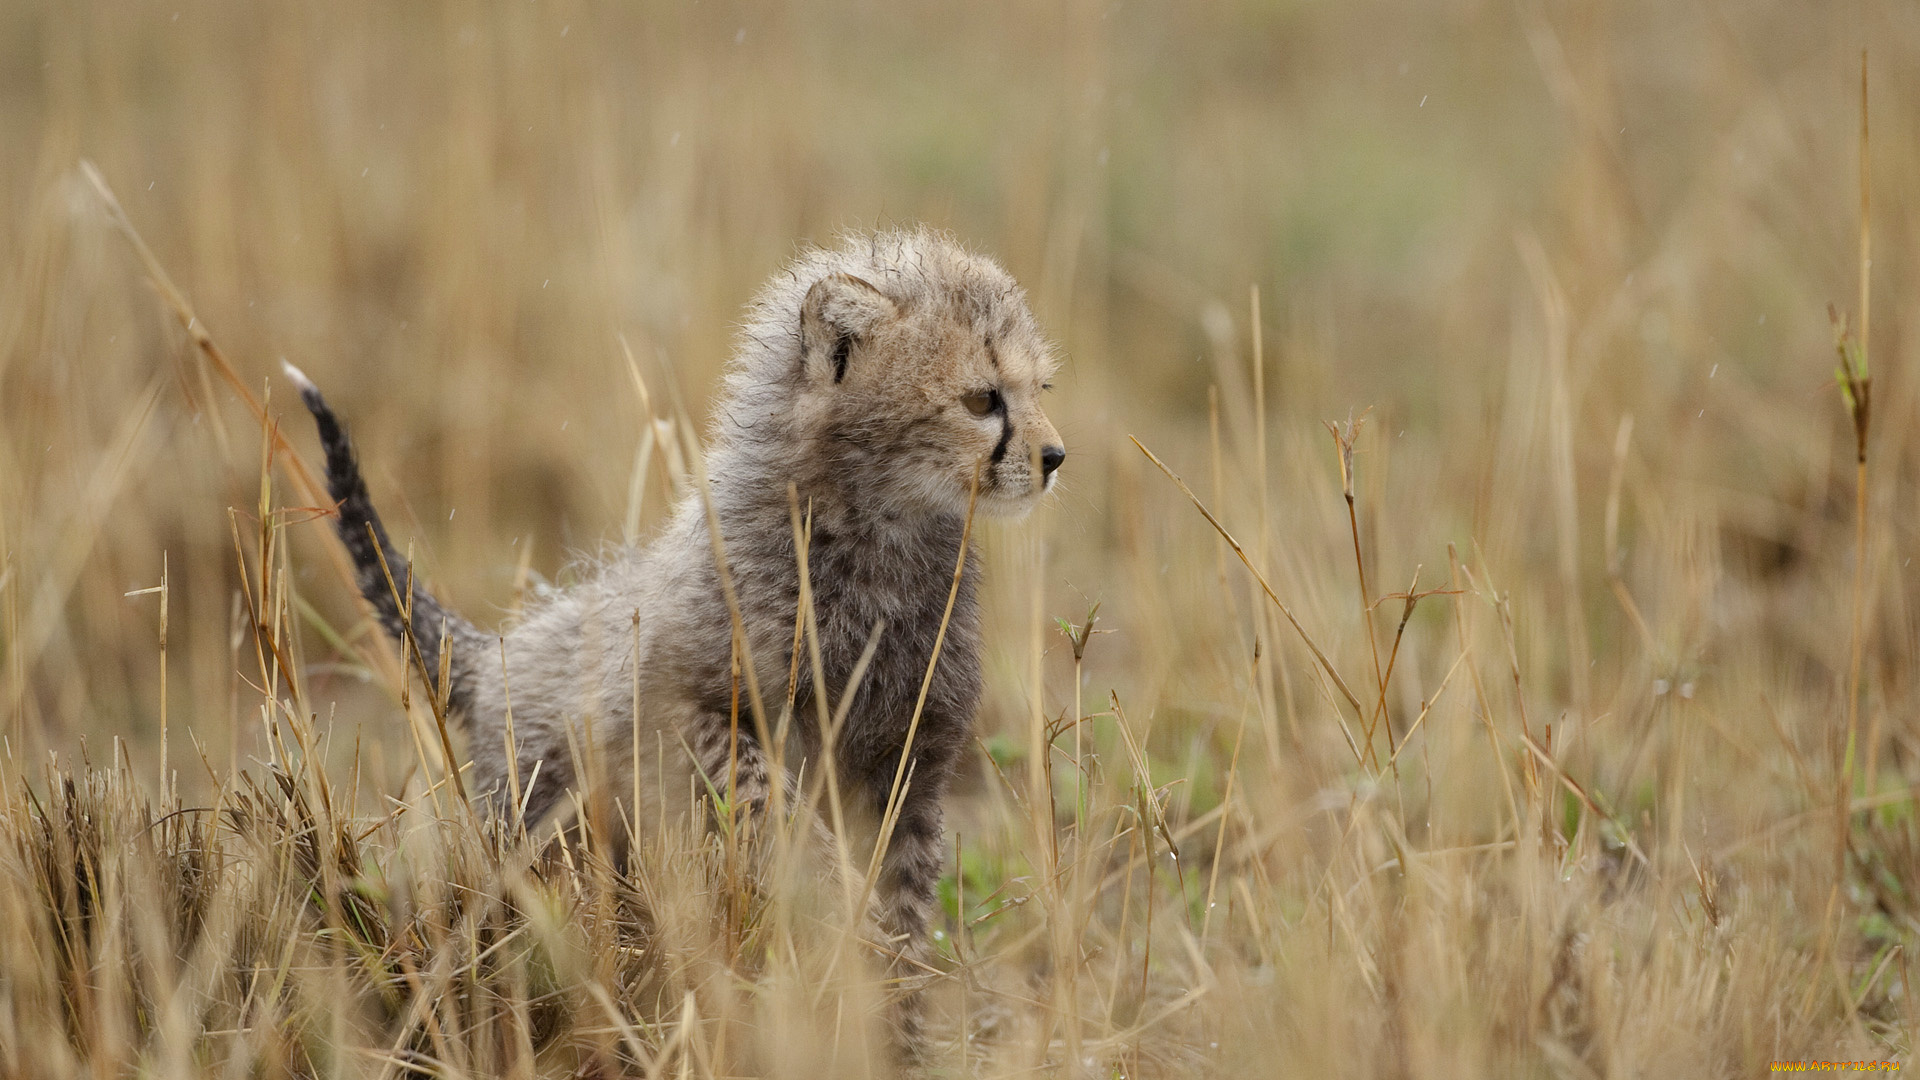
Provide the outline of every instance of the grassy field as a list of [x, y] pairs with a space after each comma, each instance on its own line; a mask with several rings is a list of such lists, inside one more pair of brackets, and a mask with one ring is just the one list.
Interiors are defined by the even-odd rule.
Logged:
[[[0, 10], [0, 1074], [24, 1077], [853, 1077], [886, 1073], [872, 955], [782, 836], [759, 874], [729, 836], [653, 822], [632, 878], [612, 874], [592, 844], [551, 852], [473, 819], [455, 794], [432, 715], [356, 602], [308, 478], [316, 451], [278, 362], [303, 366], [352, 422], [378, 501], [440, 596], [490, 626], [605, 544], [651, 535], [686, 476], [742, 304], [800, 243], [847, 229], [927, 220], [1005, 262], [1068, 357], [1049, 407], [1071, 450], [1058, 494], [1027, 522], [984, 527], [989, 693], [948, 822], [954, 854], [932, 996], [939, 1076], [1750, 1077], [1783, 1060], [1909, 1062], [1920, 1023], [1907, 945], [1920, 941], [1920, 495], [1920, 10], [1908, 3], [1135, 3], [500, 5], [9, 1]], [[1871, 243], [1863, 240], [1861, 49], [1869, 49]], [[178, 292], [157, 289], [129, 225]]]

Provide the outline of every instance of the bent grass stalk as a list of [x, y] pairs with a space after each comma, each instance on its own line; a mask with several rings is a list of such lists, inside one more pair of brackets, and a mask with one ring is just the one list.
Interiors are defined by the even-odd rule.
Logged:
[[1207, 521], [1219, 534], [1253, 576], [1269, 600], [1285, 617], [1354, 712], [1357, 722], [1364, 727], [1366, 723], [1365, 710], [1321, 649], [1290, 609], [1277, 595], [1259, 569], [1255, 567], [1242, 546], [1224, 527], [1187, 484], [1134, 436], [1128, 435], [1129, 440], [1164, 474], [1175, 483]]

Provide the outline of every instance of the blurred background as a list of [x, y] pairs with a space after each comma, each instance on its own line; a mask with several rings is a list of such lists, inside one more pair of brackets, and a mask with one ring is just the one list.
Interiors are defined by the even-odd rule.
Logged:
[[[282, 357], [306, 369], [351, 423], [379, 505], [440, 595], [486, 626], [605, 543], [651, 534], [676, 484], [657, 458], [635, 479], [646, 414], [628, 373], [628, 348], [660, 414], [702, 425], [743, 304], [801, 246], [845, 231], [927, 221], [1006, 264], [1067, 357], [1049, 408], [1071, 451], [1057, 496], [1026, 523], [986, 530], [991, 683], [975, 795], [997, 746], [1074, 703], [1074, 650], [1053, 624], [1100, 612], [1079, 685], [1090, 713], [1115, 695], [1144, 731], [1180, 815], [1217, 805], [1240, 716], [1267, 820], [1302, 824], [1363, 786], [1332, 694], [1307, 653], [1184, 497], [1127, 440], [1135, 434], [1206, 499], [1355, 688], [1375, 686], [1353, 555], [1357, 530], [1370, 602], [1409, 585], [1460, 590], [1419, 604], [1382, 697], [1399, 733], [1437, 702], [1404, 760], [1400, 823], [1423, 844], [1510, 840], [1502, 784], [1532, 768], [1514, 732], [1540, 740], [1624, 822], [1793, 894], [1780, 912], [1819, 911], [1827, 880], [1793, 878], [1777, 824], [1806, 809], [1844, 717], [1854, 565], [1854, 437], [1836, 384], [1828, 305], [1859, 319], [1860, 50], [1871, 48], [1873, 386], [1861, 729], [1876, 731], [1867, 795], [1920, 778], [1913, 710], [1920, 630], [1915, 568], [1920, 217], [1920, 8], [1908, 3], [1382, 2], [676, 4], [7, 2], [0, 15], [0, 712], [10, 755], [153, 758], [164, 704], [183, 791], [263, 752], [239, 565], [257, 556], [260, 431], [163, 305], [78, 165], [91, 159], [226, 355], [310, 460], [313, 436], [277, 372]], [[390, 662], [326, 558], [326, 530], [292, 511], [289, 591], [313, 698], [343, 753], [365, 741], [373, 787], [398, 788], [410, 768]], [[1329, 421], [1361, 416], [1351, 527]], [[156, 594], [165, 565], [170, 605], [163, 700]], [[1383, 663], [1403, 606], [1389, 598], [1373, 614]], [[955, 809], [963, 830], [1000, 811], [977, 798]]]
[[[742, 304], [800, 246], [846, 230], [928, 221], [1003, 260], [1068, 358], [1051, 407], [1073, 453], [1053, 506], [989, 537], [991, 607], [1006, 644], [986, 729], [1025, 716], [1031, 557], [1041, 548], [1045, 619], [1102, 611], [1090, 680], [1197, 723], [1237, 705], [1256, 616], [1218, 606], [1246, 589], [1201, 521], [1125, 439], [1135, 433], [1208, 494], [1327, 644], [1365, 655], [1336, 459], [1321, 421], [1369, 411], [1355, 460], [1373, 594], [1447, 579], [1447, 543], [1510, 597], [1520, 666], [1561, 726], [1614, 721], [1659, 678], [1678, 686], [1736, 655], [1753, 663], [1810, 739], [1823, 728], [1844, 662], [1852, 438], [1833, 379], [1828, 303], [1857, 307], [1859, 48], [1871, 43], [1875, 145], [1875, 700], [1901, 749], [1914, 647], [1912, 356], [1920, 12], [1907, 5], [1568, 3], [744, 5], [41, 4], [17, 0], [0, 11], [0, 531], [6, 733], [16, 755], [117, 736], [150, 753], [160, 710], [156, 596], [125, 597], [169, 574], [170, 716], [242, 761], [255, 731], [236, 684], [238, 576], [229, 506], [246, 521], [259, 504], [258, 431], [174, 323], [76, 167], [92, 159], [238, 371], [288, 413], [278, 360], [302, 364], [351, 420], [378, 497], [439, 591], [484, 624], [627, 526], [642, 419], [621, 339], [668, 413], [702, 422]], [[384, 731], [392, 683], [361, 686], [365, 657], [313, 636], [306, 647], [341, 721]], [[355, 643], [365, 631], [312, 526], [294, 528], [297, 606]], [[1452, 661], [1439, 639], [1411, 639], [1404, 708]], [[1610, 588], [1606, 526], [1652, 636], [1644, 644]], [[1295, 716], [1296, 749], [1335, 760], [1337, 736]], [[640, 535], [665, 510], [666, 478], [642, 484]], [[1252, 395], [1255, 329], [1262, 342], [1264, 404]], [[1320, 701], [1300, 667], [1299, 708]], [[289, 437], [312, 453], [296, 409]]]
[[[798, 247], [845, 230], [930, 221], [1006, 263], [1069, 358], [1051, 407], [1073, 453], [1059, 497], [1019, 533], [1045, 543], [1045, 615], [1077, 618], [1096, 600], [1115, 635], [1090, 651], [1153, 697], [1205, 710], [1166, 681], [1238, 679], [1249, 630], [1218, 619], [1215, 547], [1202, 523], [1125, 440], [1133, 432], [1209, 491], [1209, 396], [1217, 387], [1228, 527], [1264, 541], [1283, 590], [1331, 640], [1360, 633], [1337, 469], [1322, 421], [1372, 409], [1357, 452], [1363, 530], [1380, 592], [1444, 578], [1448, 542], [1510, 589], [1523, 669], [1574, 719], [1598, 717], [1626, 669], [1707, 664], [1715, 649], [1762, 649], [1775, 676], [1827, 686], [1844, 642], [1812, 618], [1845, 597], [1847, 550], [1850, 433], [1833, 381], [1827, 303], [1856, 307], [1858, 50], [1871, 43], [1875, 127], [1875, 575], [1886, 708], [1904, 702], [1913, 646], [1911, 355], [1919, 12], [1906, 4], [1358, 3], [742, 5], [46, 4], [17, 0], [0, 11], [0, 570], [7, 733], [16, 752], [74, 748], [83, 734], [151, 744], [158, 726], [157, 598], [122, 595], [170, 576], [171, 714], [216, 746], [231, 742], [236, 565], [227, 509], [258, 504], [258, 431], [189, 346], [76, 168], [91, 158], [244, 379], [261, 387], [286, 357], [310, 371], [352, 421], [378, 496], [439, 590], [481, 621], [624, 529], [641, 424], [621, 337], [663, 404], [701, 424], [743, 303]], [[296, 529], [299, 601], [344, 634], [358, 622], [343, 583], [319, 570], [320, 527]], [[1609, 590], [1602, 524], [1616, 482], [1619, 554], [1660, 647], [1644, 653]], [[1256, 462], [1250, 288], [1259, 292], [1269, 461]], [[1002, 710], [1022, 712], [1024, 662], [1009, 662]], [[667, 503], [654, 475], [640, 533]], [[1029, 583], [1002, 572], [989, 585], [1023, 597]], [[1414, 669], [1451, 660], [1414, 642]], [[1616, 470], [1616, 435], [1629, 414], [1635, 427]], [[1025, 603], [994, 607], [1023, 629]], [[288, 430], [311, 453], [298, 410]]]

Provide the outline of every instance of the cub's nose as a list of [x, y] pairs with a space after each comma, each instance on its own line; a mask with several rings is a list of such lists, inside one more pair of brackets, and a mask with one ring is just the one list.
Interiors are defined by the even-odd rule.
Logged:
[[1065, 447], [1057, 446], [1045, 446], [1041, 454], [1041, 462], [1043, 473], [1043, 478], [1050, 478], [1055, 471], [1059, 469], [1066, 456]]

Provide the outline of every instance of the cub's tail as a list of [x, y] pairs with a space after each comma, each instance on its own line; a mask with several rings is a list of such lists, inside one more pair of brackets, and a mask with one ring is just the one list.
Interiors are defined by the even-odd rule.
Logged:
[[406, 594], [411, 576], [408, 563], [393, 546], [368, 493], [346, 430], [311, 380], [291, 363], [282, 366], [314, 417], [325, 452], [328, 492], [337, 505], [336, 531], [352, 559], [359, 589], [393, 639], [404, 642], [409, 628], [424, 668], [423, 677], [430, 688], [439, 689], [443, 641], [449, 649], [447, 700], [453, 711], [465, 715], [472, 700], [474, 667], [486, 640], [475, 627], [442, 606], [416, 578], [411, 584], [409, 611], [403, 610], [399, 597]]

